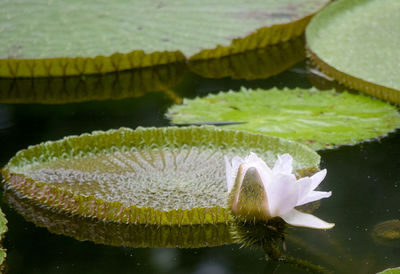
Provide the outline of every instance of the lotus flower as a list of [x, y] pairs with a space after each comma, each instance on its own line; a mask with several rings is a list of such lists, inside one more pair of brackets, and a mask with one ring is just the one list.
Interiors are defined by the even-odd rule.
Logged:
[[322, 182], [326, 175], [326, 169], [320, 171], [310, 177], [305, 177], [297, 180], [295, 176], [292, 172], [292, 164], [293, 158], [288, 154], [280, 155], [272, 169], [261, 159], [254, 152], [244, 159], [237, 156], [232, 159], [232, 165], [225, 156], [227, 185], [229, 194], [228, 203], [233, 214], [243, 219], [250, 220], [269, 220], [275, 217], [280, 217], [287, 223], [291, 225], [321, 229], [327, 229], [332, 228], [335, 224], [328, 223], [310, 214], [304, 213], [294, 208], [295, 207], [325, 198], [330, 197], [332, 192], [315, 191], [316, 187]]

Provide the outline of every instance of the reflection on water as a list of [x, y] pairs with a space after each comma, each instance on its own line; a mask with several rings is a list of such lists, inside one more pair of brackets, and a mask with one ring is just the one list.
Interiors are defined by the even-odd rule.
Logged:
[[[9, 230], [3, 243], [7, 250], [7, 267], [9, 273], [220, 273], [307, 273], [307, 269], [276, 261], [266, 261], [264, 251], [259, 248], [241, 248], [237, 244], [198, 248], [133, 248], [131, 243], [145, 239], [157, 239], [158, 233], [136, 238], [137, 230], [123, 229], [101, 224], [100, 228], [94, 223], [72, 223], [60, 218], [53, 227], [47, 214], [41, 215], [40, 210], [27, 214], [16, 206], [11, 207], [3, 201], [1, 207], [7, 216]], [[336, 227], [329, 231], [320, 231], [298, 228], [288, 228], [285, 235], [286, 249], [285, 255], [307, 261], [313, 264], [338, 273], [375, 273], [389, 267], [399, 266], [400, 244], [390, 239], [389, 245], [378, 240], [372, 235], [378, 224], [399, 218], [400, 210], [400, 131], [378, 141], [321, 152], [322, 159], [321, 168], [327, 168], [328, 174], [323, 187], [332, 190], [333, 197], [323, 202], [323, 207], [316, 209], [315, 215], [336, 222]], [[34, 105], [35, 102], [44, 102], [29, 93], [7, 101], [2, 97], [1, 102], [20, 102], [21, 98], [30, 98], [25, 105], [0, 105], [0, 109], [6, 109], [0, 119], [14, 121], [0, 131], [0, 166], [4, 165], [18, 150], [43, 141], [59, 139], [64, 136], [89, 132], [95, 129], [146, 126], [161, 126], [169, 124], [163, 117], [165, 111], [174, 101], [172, 96], [165, 93], [148, 93], [138, 98], [99, 102], [85, 102], [60, 105]], [[229, 89], [237, 90], [242, 86], [253, 88], [269, 88], [275, 86], [312, 87], [304, 62], [292, 69], [270, 78], [257, 80], [207, 79], [186, 71], [182, 79], [166, 85], [171, 94], [189, 94], [193, 96]], [[204, 234], [207, 238], [200, 238], [203, 244], [210, 246], [214, 239], [225, 243], [228, 231], [212, 228], [216, 233]], [[9, 88], [13, 85], [1, 78], [0, 90], [23, 92], [39, 90], [31, 87], [31, 79], [17, 89]], [[167, 234], [163, 241], [171, 246], [172, 239], [181, 239], [177, 234]], [[108, 233], [118, 231], [116, 240]], [[100, 98], [87, 95], [87, 101]], [[202, 235], [193, 233], [183, 232], [189, 235]], [[110, 91], [114, 89], [113, 85], [109, 85]], [[146, 89], [140, 86], [137, 91]]]
[[174, 63], [172, 64], [121, 72], [101, 75], [89, 75], [72, 77], [34, 78], [0, 78], [0, 103], [25, 103], [60, 104], [98, 100], [114, 100], [118, 99], [139, 97], [149, 92], [168, 90], [171, 87], [175, 86], [182, 80], [186, 65], [183, 63]]
[[195, 61], [189, 62], [188, 66], [190, 70], [199, 75], [206, 78], [219, 78], [230, 77], [233, 79], [245, 79], [250, 80], [267, 78], [276, 75], [297, 63], [305, 59], [306, 56], [304, 48], [305, 44], [304, 37], [300, 36], [286, 42], [271, 46], [238, 54], [226, 56], [222, 58], [203, 61]]
[[80, 241], [91, 241], [97, 243], [115, 246], [144, 247], [169, 247], [192, 248], [206, 247], [223, 245], [232, 243], [233, 241], [229, 231], [229, 225], [224, 223], [215, 225], [198, 225], [176, 226], [140, 225], [132, 225], [116, 223], [108, 223], [93, 219], [68, 215], [56, 212], [40, 206], [27, 199], [20, 197], [11, 190], [5, 190], [3, 196], [4, 201], [23, 217], [27, 221], [32, 222], [39, 227], [46, 227], [51, 233], [60, 234], [72, 237]]

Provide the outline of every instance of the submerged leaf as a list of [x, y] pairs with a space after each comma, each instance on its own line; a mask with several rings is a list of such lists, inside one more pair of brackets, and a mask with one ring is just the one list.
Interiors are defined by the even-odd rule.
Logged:
[[154, 1], [88, 1], [84, 2], [76, 0], [66, 1], [57, 0], [51, 1], [43, 0], [32, 2], [24, 0], [18, 2], [8, 1], [0, 3], [0, 48], [0, 77], [25, 77], [58, 76], [103, 73], [181, 61], [187, 58], [196, 59], [216, 58], [278, 43], [299, 35], [303, 32], [312, 15], [329, 2], [329, 0], [283, 0], [279, 1], [267, 0], [235, 1], [231, 0], [215, 1], [206, 0], [198, 1], [189, 1], [177, 0], [160, 2]]
[[338, 145], [353, 144], [366, 140], [384, 135], [400, 126], [400, 116], [395, 107], [381, 101], [374, 100], [367, 96], [345, 93], [338, 93], [334, 91], [325, 91], [297, 89], [248, 90], [244, 88], [239, 92], [229, 92], [221, 93], [191, 100], [184, 100], [183, 105], [174, 105], [168, 111], [167, 116], [176, 124], [184, 124], [208, 122], [243, 122], [224, 126], [227, 128], [244, 130], [287, 138], [306, 144], [315, 149], [330, 148]]
[[169, 128], [139, 128], [135, 130], [121, 129], [69, 137], [59, 141], [43, 143], [18, 152], [3, 169], [2, 173], [7, 185], [28, 198], [47, 206], [78, 215], [123, 223], [174, 225], [222, 223], [230, 221], [231, 217], [226, 209], [227, 192], [225, 182], [224, 156], [232, 157], [234, 155], [245, 156], [251, 151], [259, 154], [269, 165], [275, 162], [277, 154], [290, 153], [295, 160], [293, 169], [306, 171], [318, 167], [319, 156], [306, 146], [275, 137], [228, 130], [222, 130], [212, 127], [198, 127], [178, 128]]
[[400, 1], [396, 0], [341, 0], [331, 4], [312, 20], [306, 31], [306, 38], [310, 54], [315, 63], [327, 74], [348, 86], [381, 98], [400, 104], [400, 79], [399, 75], [400, 69]]
[[400, 220], [398, 219], [393, 219], [395, 220], [390, 220], [379, 223], [375, 225], [372, 232], [372, 236], [374, 240], [378, 243], [391, 246], [399, 246], [400, 242]]

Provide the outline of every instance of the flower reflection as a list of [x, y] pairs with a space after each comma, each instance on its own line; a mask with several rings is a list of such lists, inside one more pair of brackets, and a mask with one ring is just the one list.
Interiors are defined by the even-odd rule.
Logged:
[[244, 159], [237, 156], [232, 159], [232, 164], [225, 156], [227, 185], [229, 194], [228, 205], [235, 217], [244, 220], [270, 220], [276, 217], [283, 219], [286, 223], [291, 225], [321, 229], [328, 229], [333, 228], [334, 224], [326, 222], [312, 215], [298, 211], [295, 207], [326, 198], [331, 196], [331, 192], [315, 191], [316, 187], [322, 182], [326, 175], [325, 169], [317, 173], [310, 177], [305, 177], [298, 180], [292, 172], [293, 170], [292, 166], [293, 158], [288, 154], [280, 155], [272, 169], [261, 159], [255, 153], [250, 153], [250, 155]]

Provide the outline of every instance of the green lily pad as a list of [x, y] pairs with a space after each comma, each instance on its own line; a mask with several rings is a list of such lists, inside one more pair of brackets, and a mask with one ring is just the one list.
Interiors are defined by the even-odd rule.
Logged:
[[174, 105], [168, 110], [167, 115], [175, 124], [241, 122], [234, 124], [226, 125], [222, 127], [260, 133], [287, 138], [309, 145], [314, 149], [331, 148], [340, 145], [355, 144], [361, 141], [379, 137], [384, 135], [400, 126], [400, 116], [396, 108], [384, 102], [365, 96], [346, 93], [338, 93], [333, 90], [327, 91], [319, 91], [315, 89], [308, 90], [297, 88], [280, 90], [275, 88], [268, 90], [257, 89], [253, 90], [242, 88], [240, 92], [224, 92], [214, 95], [209, 95], [203, 98], [187, 99], [180, 105]]
[[94, 75], [67, 77], [25, 78], [0, 78], [0, 103], [23, 104], [29, 103], [52, 104], [62, 104], [76, 102], [81, 102], [99, 100], [114, 100], [126, 98], [140, 97], [150, 92], [163, 91], [175, 101], [180, 101], [180, 97], [173, 92], [170, 88], [178, 84], [182, 80], [187, 65], [183, 63], [175, 63], [173, 64], [150, 67], [115, 73], [110, 73], [102, 75]]
[[223, 130], [212, 127], [191, 127], [183, 128], [169, 127], [167, 128], [147, 128], [111, 130], [106, 132], [98, 131], [89, 134], [67, 137], [59, 141], [43, 143], [18, 152], [2, 170], [5, 183], [12, 189], [26, 197], [43, 205], [66, 212], [82, 216], [124, 223], [166, 225], [213, 224], [229, 222], [232, 218], [225, 207], [227, 196], [224, 156], [233, 157], [234, 155], [247, 156], [251, 150], [260, 155], [270, 166], [274, 163], [278, 154], [289, 153], [295, 158], [294, 168], [300, 176], [309, 170], [316, 170], [320, 158], [316, 153], [307, 147], [291, 141], [275, 137], [230, 130]]
[[395, 267], [397, 268], [389, 268], [381, 272], [377, 273], [378, 274], [400, 274], [400, 267]]
[[193, 61], [188, 63], [188, 68], [195, 73], [206, 78], [219, 78], [230, 77], [233, 79], [244, 79], [248, 80], [257, 79], [264, 79], [278, 74], [306, 58], [306, 54], [304, 50], [305, 43], [304, 40], [304, 36], [301, 36], [278, 44], [259, 49], [215, 59]]
[[208, 0], [196, 1], [128, 1], [118, 0], [110, 2], [88, 1], [84, 3], [77, 0], [66, 1], [57, 0], [51, 1], [43, 0], [32, 2], [27, 0], [18, 2], [8, 1], [0, 3], [0, 77], [25, 77], [58, 76], [103, 73], [181, 61], [187, 58], [195, 59], [216, 58], [249, 50], [284, 41], [301, 34], [312, 16], [330, 1], [328, 0], [284, 0], [280, 1], [266, 0], [237, 1], [225, 0], [216, 2]]
[[157, 248], [162, 247], [197, 248], [204, 247], [219, 246], [234, 243], [231, 234], [231, 225], [226, 223], [184, 226], [179, 226], [136, 224], [125, 224], [109, 222], [103, 222], [90, 218], [70, 215], [52, 211], [51, 209], [38, 205], [28, 199], [20, 197], [13, 192], [7, 189], [3, 197], [7, 204], [11, 206], [14, 210], [24, 217], [25, 220], [33, 223], [37, 226], [47, 228], [51, 233], [63, 235], [71, 237], [79, 241], [91, 241], [100, 244], [104, 244], [114, 246], [127, 246], [136, 248], [143, 247]]
[[340, 0], [330, 5], [315, 17], [307, 28], [306, 38], [310, 54], [315, 63], [328, 75], [348, 86], [370, 94], [399, 104], [400, 100], [400, 59], [400, 1], [396, 0]]

